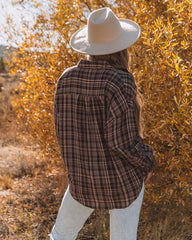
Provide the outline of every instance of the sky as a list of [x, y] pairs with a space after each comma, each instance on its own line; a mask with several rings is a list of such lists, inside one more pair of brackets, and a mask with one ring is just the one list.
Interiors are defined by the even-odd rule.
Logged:
[[[35, 18], [40, 11], [40, 7], [39, 9], [34, 8], [30, 0], [26, 0], [26, 2], [25, 6], [17, 5], [13, 6], [11, 2], [16, 2], [16, 0], [0, 0], [0, 45], [10, 45], [10, 44], [14, 46], [14, 40], [8, 40], [7, 34], [6, 33], [4, 29], [7, 25], [7, 18], [8, 16], [12, 18], [14, 23], [18, 29], [22, 27], [25, 22], [29, 22], [30, 24], [34, 24]], [[44, 9], [48, 8], [47, 0], [40, 0], [38, 1], [42, 4], [42, 8]], [[20, 42], [20, 39], [16, 39], [19, 40]]]

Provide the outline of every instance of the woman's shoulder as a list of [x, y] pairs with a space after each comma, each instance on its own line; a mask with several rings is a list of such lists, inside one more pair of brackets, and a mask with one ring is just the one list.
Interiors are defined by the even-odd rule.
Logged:
[[74, 66], [69, 67], [62, 72], [64, 73], [62, 73], [60, 78], [64, 76], [66, 76], [64, 75], [70, 72], [76, 68], [78, 66], [76, 65]]
[[115, 90], [116, 89], [130, 88], [134, 90], [136, 86], [135, 83], [134, 77], [133, 76], [128, 70], [124, 69], [116, 69], [114, 68], [110, 70], [113, 71], [113, 77], [109, 79], [107, 85]]

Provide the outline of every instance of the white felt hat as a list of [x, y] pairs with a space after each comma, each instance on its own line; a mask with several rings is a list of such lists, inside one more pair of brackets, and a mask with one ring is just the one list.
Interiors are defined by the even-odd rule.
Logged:
[[135, 22], [127, 19], [118, 19], [116, 15], [112, 11], [110, 8], [102, 8], [92, 12], [89, 16], [87, 25], [83, 27], [73, 34], [70, 40], [70, 45], [75, 51], [86, 54], [95, 55], [102, 55], [109, 54], [120, 51], [127, 48], [136, 42], [140, 35], [140, 29], [139, 25]]

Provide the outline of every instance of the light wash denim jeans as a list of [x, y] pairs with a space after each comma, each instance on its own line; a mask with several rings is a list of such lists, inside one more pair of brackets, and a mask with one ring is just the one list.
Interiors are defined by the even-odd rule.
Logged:
[[[55, 224], [50, 234], [49, 233], [50, 240], [76, 240], [78, 233], [82, 228], [88, 218], [94, 210], [83, 205], [74, 199], [72, 197], [69, 191], [69, 187], [68, 187], [63, 198], [58, 214]], [[121, 209], [115, 209], [109, 210], [110, 216], [110, 240], [137, 240], [137, 231], [139, 220], [140, 211], [143, 199], [144, 191], [144, 183], [142, 189], [138, 197], [129, 207]]]

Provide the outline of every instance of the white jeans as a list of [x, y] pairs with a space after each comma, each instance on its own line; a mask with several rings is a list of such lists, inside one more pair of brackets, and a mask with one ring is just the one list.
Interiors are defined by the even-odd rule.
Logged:
[[[55, 224], [51, 232], [50, 236], [50, 240], [76, 240], [78, 233], [82, 228], [87, 219], [91, 214], [94, 210], [83, 205], [74, 199], [72, 197], [69, 191], [69, 187], [68, 187], [63, 198], [58, 214]], [[144, 183], [142, 189], [138, 197], [129, 207], [121, 209], [115, 209], [109, 210], [110, 216], [110, 240], [137, 240], [137, 231], [139, 219], [140, 211], [142, 203], [144, 191]]]

